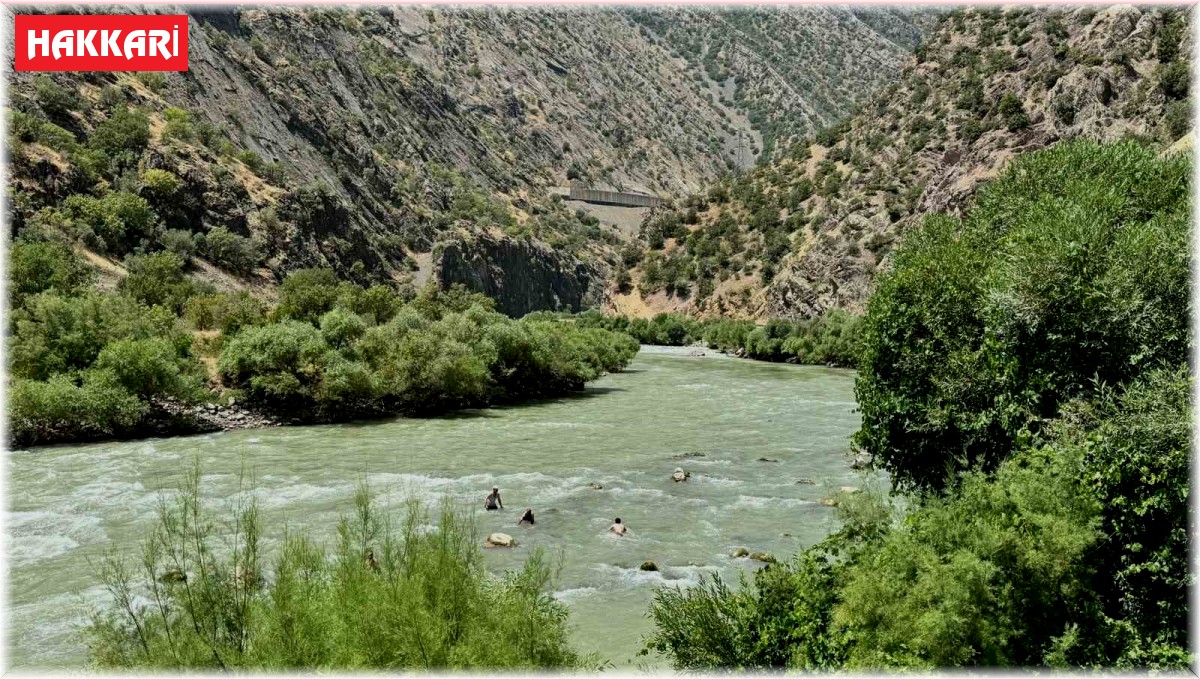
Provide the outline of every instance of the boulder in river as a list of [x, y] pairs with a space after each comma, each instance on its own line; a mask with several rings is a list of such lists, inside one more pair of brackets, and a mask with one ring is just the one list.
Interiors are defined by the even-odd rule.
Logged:
[[642, 571], [656, 572], [659, 571], [659, 568], [655, 562], [651, 561], [645, 561], [640, 565], [639, 569]]
[[589, 489], [597, 490], [601, 490], [605, 487], [599, 483], [594, 482], [587, 485]]
[[767, 563], [776, 563], [776, 559], [770, 554], [766, 552], [759, 551], [750, 553], [748, 556], [751, 560]]
[[824, 498], [818, 501], [823, 506], [831, 507], [835, 507], [839, 504], [837, 498]]
[[748, 549], [744, 547], [739, 547], [730, 555], [736, 558], [740, 558], [747, 557], [751, 554]]
[[690, 477], [690, 473], [685, 471], [681, 468], [676, 468], [672, 475], [672, 480], [675, 482], [684, 482]]
[[516, 545], [516, 541], [512, 536], [505, 533], [496, 532], [489, 535], [487, 538], [485, 546], [488, 547], [512, 547]]
[[811, 485], [815, 485], [816, 481], [810, 478], [802, 477], [795, 482], [796, 484]]
[[873, 462], [873, 455], [869, 453], [861, 452], [855, 454], [854, 459], [850, 467], [855, 470], [860, 470], [870, 468]]
[[684, 453], [676, 454], [671, 457], [674, 459], [681, 459], [701, 457], [706, 457], [705, 453], [699, 452], [688, 452]]
[[775, 463], [779, 462], [779, 460], [765, 457], [761, 457], [756, 460], [759, 462], [768, 462]]

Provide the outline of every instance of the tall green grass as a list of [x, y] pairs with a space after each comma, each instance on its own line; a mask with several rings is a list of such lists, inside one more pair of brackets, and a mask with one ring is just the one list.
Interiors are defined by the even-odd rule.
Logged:
[[596, 658], [577, 655], [568, 644], [567, 609], [549, 594], [555, 571], [545, 553], [534, 549], [520, 570], [496, 578], [485, 570], [473, 513], [443, 502], [435, 511], [413, 498], [398, 517], [379, 511], [365, 485], [354, 496], [354, 511], [340, 520], [334, 545], [327, 549], [303, 533], [286, 532], [269, 569], [261, 552], [262, 522], [255, 502], [246, 500], [215, 513], [201, 503], [199, 465], [186, 475], [178, 494], [160, 503], [158, 519], [135, 562], [112, 551], [100, 566], [100, 577], [111, 595], [111, 603], [96, 612], [86, 632], [93, 663], [102, 668], [238, 670], [352, 669], [597, 669]]

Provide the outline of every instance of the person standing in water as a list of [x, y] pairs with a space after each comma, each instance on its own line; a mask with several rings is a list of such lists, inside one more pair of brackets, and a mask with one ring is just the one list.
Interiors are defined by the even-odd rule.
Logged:
[[517, 523], [518, 526], [522, 524], [527, 522], [530, 526], [534, 526], [535, 524], [534, 512], [531, 508], [527, 508], [520, 518]]
[[619, 517], [614, 519], [614, 523], [610, 527], [609, 531], [618, 535], [623, 536], [627, 531], [627, 526], [623, 523]]
[[493, 487], [491, 493], [485, 498], [484, 505], [485, 510], [490, 511], [499, 509], [503, 509], [503, 507], [499, 492], [497, 487]]

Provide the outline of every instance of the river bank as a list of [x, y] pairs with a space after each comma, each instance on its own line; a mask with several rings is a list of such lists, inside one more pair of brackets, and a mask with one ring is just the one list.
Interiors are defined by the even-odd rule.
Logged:
[[[407, 497], [446, 498], [477, 508], [489, 487], [499, 485], [507, 510], [479, 515], [480, 535], [505, 531], [519, 540], [515, 550], [485, 550], [489, 568], [498, 574], [515, 567], [537, 546], [562, 561], [554, 596], [570, 606], [575, 645], [583, 652], [596, 651], [626, 672], [657, 660], [636, 655], [650, 622], [644, 617], [655, 586], [692, 586], [703, 576], [718, 574], [729, 580], [762, 564], [732, 555], [740, 548], [786, 557], [836, 528], [835, 512], [820, 501], [842, 486], [860, 485], [863, 477], [850, 469], [848, 437], [857, 427], [850, 371], [735, 360], [725, 356], [689, 357], [685, 349], [644, 348], [624, 372], [604, 376], [577, 394], [555, 400], [450, 413], [442, 416], [298, 427], [285, 426], [162, 439], [55, 446], [13, 452], [9, 457], [10, 660], [17, 668], [82, 666], [87, 656], [76, 629], [89, 607], [106, 597], [91, 566], [113, 545], [134, 556], [153, 517], [160, 490], [173, 488], [182, 469], [196, 456], [202, 460], [207, 501], [218, 504], [252, 493], [263, 511], [266, 553], [277, 545], [282, 529], [329, 531], [351, 506], [355, 486], [366, 479], [385, 507], [398, 511]], [[631, 527], [627, 538], [606, 537], [607, 527], [617, 515]], [[537, 510], [536, 528], [514, 526], [520, 511], [529, 506]], [[677, 465], [692, 473], [687, 483], [673, 483], [669, 477]], [[659, 571], [640, 571], [643, 561], [655, 561]]]
[[[325, 414], [304, 413], [299, 415], [266, 408], [261, 405], [238, 400], [231, 395], [214, 395], [214, 401], [191, 403], [168, 397], [151, 398], [146, 416], [135, 429], [107, 436], [64, 438], [33, 443], [18, 440], [13, 442], [16, 447], [35, 448], [56, 445], [110, 441], [131, 441], [286, 426], [305, 426], [379, 420], [411, 414], [400, 408], [367, 410]], [[753, 361], [763, 360], [747, 356], [743, 350], [726, 351], [696, 344], [689, 346], [642, 345], [643, 350], [660, 351], [678, 349], [682, 355], [699, 358], [740, 358]], [[466, 410], [525, 403], [535, 403], [538, 399], [523, 399], [489, 404], [466, 404], [459, 410]], [[544, 396], [546, 400], [568, 397], [585, 390], [585, 385], [581, 384], [575, 388]], [[794, 364], [794, 361], [763, 361]], [[443, 413], [424, 413], [435, 416]]]

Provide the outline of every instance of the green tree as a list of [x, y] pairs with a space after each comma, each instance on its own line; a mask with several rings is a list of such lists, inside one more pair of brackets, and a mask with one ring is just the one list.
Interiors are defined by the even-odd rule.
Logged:
[[95, 365], [98, 369], [111, 371], [120, 385], [133, 394], [144, 398], [157, 395], [192, 397], [199, 386], [183, 370], [188, 363], [180, 360], [175, 346], [166, 338], [155, 337], [146, 339], [119, 339], [105, 346], [97, 358]]
[[107, 193], [99, 198], [78, 194], [70, 196], [64, 202], [67, 214], [90, 230], [101, 239], [110, 252], [120, 254], [128, 252], [142, 240], [151, 236], [157, 218], [146, 200], [132, 193], [118, 191]]
[[147, 146], [150, 139], [149, 119], [145, 114], [135, 109], [121, 108], [112, 114], [109, 118], [98, 125], [88, 140], [90, 146], [111, 156], [119, 156], [127, 154], [137, 158]]
[[10, 289], [14, 307], [20, 306], [28, 296], [48, 290], [52, 290], [67, 295], [73, 294], [91, 284], [95, 273], [76, 256], [69, 246], [60, 242], [39, 242], [15, 241], [10, 249]]
[[330, 269], [301, 269], [289, 273], [280, 287], [280, 302], [274, 313], [277, 318], [288, 318], [316, 324], [321, 317], [333, 307], [337, 300], [339, 292], [337, 275]]
[[146, 255], [137, 255], [129, 257], [125, 263], [128, 275], [118, 283], [118, 291], [148, 306], [160, 305], [177, 314], [182, 313], [184, 305], [189, 298], [196, 293], [195, 285], [186, 277], [183, 271], [184, 262], [177, 254], [169, 252], [163, 252]]
[[943, 217], [933, 218], [898, 249], [893, 270], [880, 278], [864, 325], [864, 352], [855, 389], [864, 418], [855, 442], [876, 455], [901, 487], [940, 487], [957, 471], [979, 466], [991, 470], [1017, 442], [1037, 433], [1043, 420], [1055, 417], [1062, 401], [1092, 392], [1096, 383], [1121, 384], [1147, 369], [1181, 362], [1187, 351], [1187, 286], [1188, 160], [1181, 157], [1158, 159], [1153, 151], [1129, 142], [1104, 147], [1080, 141], [1026, 156], [981, 193], [961, 224]]

